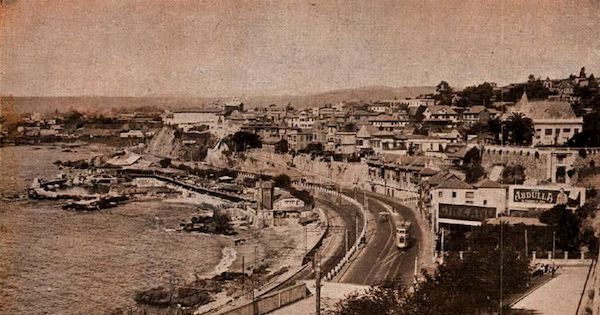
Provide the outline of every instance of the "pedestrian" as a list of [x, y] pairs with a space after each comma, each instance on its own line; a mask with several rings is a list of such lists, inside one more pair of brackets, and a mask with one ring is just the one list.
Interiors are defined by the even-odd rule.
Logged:
[[553, 279], [555, 275], [555, 271], [559, 268], [557, 267], [552, 267], [551, 272], [551, 276]]

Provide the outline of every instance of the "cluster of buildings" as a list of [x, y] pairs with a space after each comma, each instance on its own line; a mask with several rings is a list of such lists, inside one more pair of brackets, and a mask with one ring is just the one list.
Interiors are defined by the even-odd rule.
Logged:
[[[503, 216], [525, 218], [536, 217], [543, 211], [562, 204], [571, 209], [584, 205], [589, 187], [580, 187], [573, 184], [576, 164], [595, 165], [600, 162], [600, 148], [581, 148], [577, 149], [561, 147], [526, 148], [491, 145], [471, 146], [477, 149], [482, 156], [482, 162], [487, 174], [475, 183], [467, 183], [465, 175], [457, 164], [444, 158], [427, 156], [399, 156], [383, 155], [369, 157], [366, 161], [368, 168], [368, 190], [402, 199], [408, 196], [416, 196], [419, 210], [428, 220], [436, 233], [442, 228], [449, 229], [480, 225], [483, 221]], [[525, 167], [525, 181], [521, 183], [504, 183], [501, 175], [504, 168], [520, 164]]]
[[[264, 108], [252, 110], [244, 110], [242, 102], [228, 103], [228, 107], [215, 107], [199, 109], [185, 109], [167, 112], [163, 119], [164, 123], [188, 129], [194, 126], [205, 125], [212, 132], [219, 134], [219, 129], [231, 133], [239, 130], [254, 133], [261, 137], [264, 148], [273, 150], [278, 142], [285, 140], [292, 151], [302, 151], [312, 143], [320, 143], [324, 151], [332, 154], [348, 156], [352, 155], [363, 156], [375, 153], [391, 153], [403, 155], [409, 152], [433, 152], [442, 153], [464, 141], [465, 135], [459, 133], [457, 126], [470, 125], [499, 117], [502, 113], [499, 109], [481, 106], [462, 108], [451, 106], [436, 105], [434, 99], [424, 98], [400, 100], [385, 100], [369, 103], [347, 102], [319, 107], [297, 110], [290, 106], [270, 105]], [[415, 135], [415, 129], [425, 130]]]

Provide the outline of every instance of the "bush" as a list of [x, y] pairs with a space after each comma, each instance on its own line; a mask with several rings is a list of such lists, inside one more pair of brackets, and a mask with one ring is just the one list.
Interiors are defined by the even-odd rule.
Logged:
[[525, 175], [525, 168], [521, 165], [515, 165], [511, 166], [508, 166], [503, 169], [502, 174], [501, 183], [504, 184], [522, 184], [525, 180], [526, 176]]
[[164, 158], [159, 161], [159, 165], [163, 168], [166, 168], [170, 166], [171, 164], [171, 159], [169, 158]]
[[207, 291], [203, 289], [184, 287], [174, 289], [172, 293], [164, 287], [158, 287], [151, 289], [137, 292], [134, 297], [135, 301], [140, 304], [162, 307], [167, 307], [171, 305], [179, 304], [185, 307], [198, 306], [206, 304], [212, 301]]
[[291, 185], [291, 178], [286, 174], [280, 174], [274, 177], [273, 176], [274, 186], [277, 187], [283, 188], [285, 189], [289, 189]]
[[464, 166], [464, 170], [466, 177], [465, 179], [467, 183], [476, 183], [478, 180], [486, 175], [485, 169], [479, 164], [475, 164], [471, 165]]
[[288, 153], [289, 149], [289, 145], [287, 140], [283, 139], [281, 140], [275, 144], [274, 151], [275, 153], [279, 154], [283, 154]]

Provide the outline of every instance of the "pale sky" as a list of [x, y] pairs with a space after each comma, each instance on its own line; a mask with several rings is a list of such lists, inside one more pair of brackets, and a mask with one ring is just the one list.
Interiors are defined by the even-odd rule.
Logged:
[[374, 85], [397, 86], [436, 85], [442, 78], [455, 86], [466, 86], [487, 80], [502, 84], [526, 80], [529, 73], [555, 78], [578, 72], [581, 66], [600, 76], [600, 0], [507, 0], [333, 1], [256, 1], [48, 0], [4, 0], [0, 28], [0, 94], [45, 96], [76, 95], [137, 96], [150, 95], [237, 96], [264, 94], [297, 94]]

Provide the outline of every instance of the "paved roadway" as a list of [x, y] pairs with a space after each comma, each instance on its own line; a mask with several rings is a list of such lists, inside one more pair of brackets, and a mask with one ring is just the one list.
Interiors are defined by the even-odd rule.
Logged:
[[[401, 204], [394, 198], [367, 192], [368, 210], [373, 217], [369, 223], [368, 238], [367, 244], [340, 278], [340, 282], [369, 285], [377, 284], [387, 280], [399, 280], [408, 285], [414, 280], [414, 274], [415, 258], [420, 248], [418, 244], [422, 236], [414, 212]], [[405, 220], [411, 221], [411, 246], [407, 249], [402, 250], [397, 248], [395, 242], [395, 227], [392, 218], [386, 222], [379, 221], [379, 213], [392, 208]], [[358, 201], [364, 203], [364, 195], [362, 191], [357, 196]], [[344, 189], [344, 193], [354, 197], [354, 191]]]
[[[322, 207], [330, 225], [320, 248], [321, 256], [321, 266], [322, 274], [324, 275], [336, 266], [340, 260], [344, 257], [346, 249], [346, 235], [345, 230], [348, 229], [348, 247], [352, 246], [356, 237], [355, 230], [356, 223], [355, 220], [357, 210], [353, 206], [337, 204], [337, 200], [332, 199], [331, 195], [320, 193], [313, 195], [317, 206]], [[303, 280], [314, 279], [315, 275], [311, 264], [287, 281], [270, 290], [269, 293], [291, 285], [298, 280]]]

